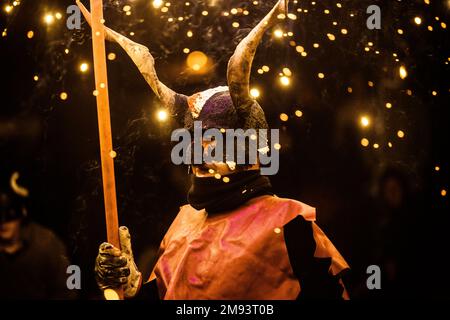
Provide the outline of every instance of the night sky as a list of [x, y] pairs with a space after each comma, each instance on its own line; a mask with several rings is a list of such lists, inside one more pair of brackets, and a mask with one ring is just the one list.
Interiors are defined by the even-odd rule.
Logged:
[[[448, 240], [446, 234], [450, 222], [448, 197], [449, 175], [450, 44], [448, 30], [450, 0], [382, 1], [370, 0], [322, 1], [290, 1], [290, 16], [265, 35], [254, 60], [251, 83], [271, 127], [281, 129], [280, 173], [270, 178], [278, 196], [300, 200], [317, 208], [318, 222], [354, 270], [347, 280], [354, 298], [383, 298], [394, 292], [401, 296], [449, 297], [447, 287], [450, 283], [446, 263]], [[93, 276], [94, 259], [100, 243], [106, 239], [99, 157], [99, 148], [90, 27], [83, 20], [80, 31], [66, 28], [66, 8], [75, 1], [6, 1], [1, 3], [0, 30], [1, 93], [0, 98], [0, 163], [2, 174], [17, 169], [31, 192], [29, 203], [31, 218], [52, 229], [64, 240], [73, 263], [82, 266], [83, 273], [82, 299], [99, 297]], [[108, 73], [113, 142], [117, 156], [115, 160], [116, 181], [120, 224], [130, 227], [136, 257], [158, 245], [180, 206], [185, 203], [190, 182], [186, 167], [172, 165], [170, 133], [179, 126], [172, 118], [162, 122], [157, 116], [163, 108], [126, 53], [117, 44], [107, 43]], [[226, 83], [226, 65], [237, 44], [273, 5], [276, 1], [164, 1], [160, 4], [150, 0], [104, 1], [104, 13], [107, 26], [150, 48], [160, 80], [177, 91], [188, 95]], [[390, 266], [397, 265], [396, 272], [387, 271], [386, 279], [392, 277], [395, 289], [385, 294], [369, 292], [363, 288], [366, 267], [373, 264]], [[403, 201], [399, 208], [386, 209], [384, 185], [387, 175], [401, 182]], [[381, 30], [369, 30], [366, 25], [368, 5], [381, 7]], [[205, 65], [188, 66], [188, 55], [197, 50], [209, 57]]]

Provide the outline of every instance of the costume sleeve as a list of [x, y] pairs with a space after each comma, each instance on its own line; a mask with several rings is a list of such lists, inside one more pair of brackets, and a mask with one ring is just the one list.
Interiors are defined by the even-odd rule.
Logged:
[[292, 269], [300, 284], [301, 289], [298, 299], [349, 299], [342, 280], [342, 275], [350, 268], [344, 259], [321, 229], [313, 221], [307, 221], [300, 215], [284, 226], [284, 236]]

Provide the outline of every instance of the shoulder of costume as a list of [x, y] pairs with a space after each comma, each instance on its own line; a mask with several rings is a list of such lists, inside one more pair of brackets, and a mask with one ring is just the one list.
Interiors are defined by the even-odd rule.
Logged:
[[276, 196], [267, 197], [263, 200], [266, 202], [267, 209], [272, 211], [276, 213], [288, 215], [288, 219], [289, 221], [293, 219], [298, 216], [302, 216], [305, 220], [310, 221], [316, 221], [316, 208], [312, 206], [294, 199], [284, 198]]

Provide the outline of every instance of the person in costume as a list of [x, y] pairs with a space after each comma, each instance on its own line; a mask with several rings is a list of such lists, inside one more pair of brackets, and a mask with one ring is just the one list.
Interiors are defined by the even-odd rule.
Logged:
[[[126, 298], [146, 298], [186, 300], [195, 299], [249, 299], [253, 300], [266, 299], [294, 300], [301, 298], [324, 298], [349, 299], [341, 277], [350, 267], [328, 238], [315, 222], [316, 216], [315, 208], [296, 200], [280, 198], [274, 195], [269, 179], [261, 174], [260, 164], [232, 165], [225, 160], [192, 166], [192, 186], [188, 195], [188, 204], [182, 207], [161, 242], [157, 262], [148, 280], [143, 279], [134, 262], [129, 231], [125, 226], [119, 229], [121, 248], [116, 248], [108, 243], [101, 243], [95, 265], [97, 282], [101, 290], [123, 287]], [[229, 61], [227, 75], [228, 87], [218, 87], [187, 96], [175, 92], [159, 81], [155, 69], [154, 60], [147, 47], [134, 42], [105, 26], [106, 38], [116, 42], [127, 52], [159, 99], [188, 130], [192, 130], [194, 121], [201, 121], [202, 129], [269, 129], [264, 113], [257, 101], [249, 95], [249, 85], [252, 62], [259, 44], [265, 32], [287, 14], [287, 0], [279, 0], [273, 8], [240, 43]], [[90, 14], [84, 6], [77, 2], [86, 18], [90, 24]], [[202, 141], [205, 148], [213, 142]], [[228, 179], [215, 179], [216, 174]]]

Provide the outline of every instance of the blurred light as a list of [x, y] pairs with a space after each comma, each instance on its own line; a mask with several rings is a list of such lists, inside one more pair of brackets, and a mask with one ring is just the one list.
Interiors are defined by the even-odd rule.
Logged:
[[234, 28], [239, 28], [240, 25], [239, 22], [233, 22], [232, 25]]
[[368, 127], [370, 125], [370, 121], [369, 117], [365, 116], [363, 116], [360, 118], [360, 122], [363, 127]]
[[441, 192], [441, 196], [444, 197], [447, 195], [447, 191], [444, 189], [442, 189]]
[[188, 31], [187, 33], [187, 37], [190, 37], [188, 38], [193, 37], [193, 32], [192, 31]]
[[223, 179], [222, 179], [224, 183], [228, 183], [230, 180], [230, 178], [228, 177], [223, 177]]
[[298, 110], [296, 110], [295, 113], [296, 116], [300, 118], [300, 117], [304, 116], [303, 115], [302, 111]]
[[348, 31], [347, 29], [341, 29], [341, 33], [345, 35], [349, 32]]
[[290, 80], [287, 76], [284, 76], [280, 77], [280, 83], [284, 86], [289, 86], [290, 84]]
[[327, 37], [330, 39], [328, 40], [334, 41], [335, 40], [335, 36], [333, 34], [329, 33], [328, 32]]
[[274, 144], [274, 149], [276, 150], [280, 150], [281, 148], [281, 144], [277, 143]]
[[402, 29], [399, 29], [397, 30], [398, 34], [402, 35], [404, 32]]
[[254, 98], [256, 98], [260, 97], [260, 91], [256, 88], [252, 88], [250, 91], [250, 95]]
[[275, 228], [274, 231], [276, 234], [280, 234], [281, 233], [281, 229], [279, 228]]
[[62, 18], [62, 14], [59, 12], [58, 11], [55, 15], [56, 19], [60, 20]]
[[168, 117], [168, 114], [166, 110], [159, 110], [157, 113], [157, 117], [158, 121], [163, 122], [167, 121]]
[[84, 73], [88, 71], [89, 67], [88, 63], [84, 62], [82, 63], [81, 63], [79, 67], [80, 71]]
[[34, 32], [30, 30], [30, 31], [27, 32], [27, 37], [28, 39], [32, 39], [34, 36]]
[[220, 178], [221, 180], [221, 175], [218, 173], [217, 172], [214, 176], [214, 178], [219, 180]]
[[440, 171], [440, 167], [439, 166], [435, 166], [435, 171]]
[[68, 54], [69, 54], [69, 49], [65, 49], [65, 53]]
[[112, 61], [116, 59], [116, 54], [114, 53], [109, 53], [108, 56], [108, 60]]
[[364, 137], [361, 141], [361, 145], [365, 147], [367, 147], [369, 144], [369, 140], [365, 138]]
[[51, 14], [46, 14], [44, 17], [44, 22], [48, 25], [52, 24], [54, 21], [54, 16]]
[[325, 77], [324, 73], [319, 73], [318, 76], [320, 79], [326, 78]]
[[267, 66], [265, 64], [262, 68], [263, 71], [265, 72], [269, 72], [270, 70], [271, 69]]
[[389, 102], [386, 103], [386, 108], [389, 109], [393, 108], [392, 107], [392, 104]]
[[284, 33], [283, 32], [281, 29], [276, 29], [274, 32], [274, 36], [278, 38], [282, 38]]
[[208, 58], [203, 52], [199, 51], [194, 51], [188, 55], [187, 59], [187, 63], [188, 67], [195, 71], [200, 71], [207, 64], [208, 60]]
[[281, 113], [280, 116], [280, 120], [284, 122], [288, 121], [288, 117], [289, 118], [287, 114], [285, 113]]
[[9, 13], [13, 10], [13, 6], [7, 5], [4, 7], [4, 11], [7, 13]]
[[393, 147], [393, 144], [390, 142], [388, 142], [388, 147], [391, 148]]
[[67, 100], [68, 96], [69, 95], [65, 92], [62, 92], [60, 95], [60, 99], [64, 101]]
[[33, 77], [34, 81], [38, 81], [39, 80], [39, 76], [37, 75], [36, 75]]
[[117, 155], [116, 151], [112, 150], [111, 150], [109, 154], [112, 159], [116, 158], [117, 156]]
[[126, 5], [123, 7], [123, 11], [128, 12], [131, 10], [131, 6], [130, 5]]
[[379, 144], [377, 143], [376, 142], [373, 146], [374, 149], [378, 149], [379, 148]]
[[404, 138], [405, 134], [402, 130], [400, 130], [397, 132], [397, 136], [400, 138]]
[[297, 46], [296, 49], [296, 51], [300, 53], [304, 52], [304, 47], [302, 46]]
[[288, 77], [292, 76], [292, 73], [290, 69], [286, 67], [284, 69], [283, 67], [283, 71], [282, 69], [284, 75], [288, 76]]
[[420, 17], [416, 17], [415, 16], [414, 21], [417, 25], [420, 25], [422, 23], [422, 19]]
[[184, 48], [183, 51], [186, 55], [187, 54], [190, 52], [190, 49], [188, 48]]
[[405, 79], [408, 75], [407, 71], [405, 67], [405, 66], [402, 65], [399, 69], [399, 74], [401, 79]]

